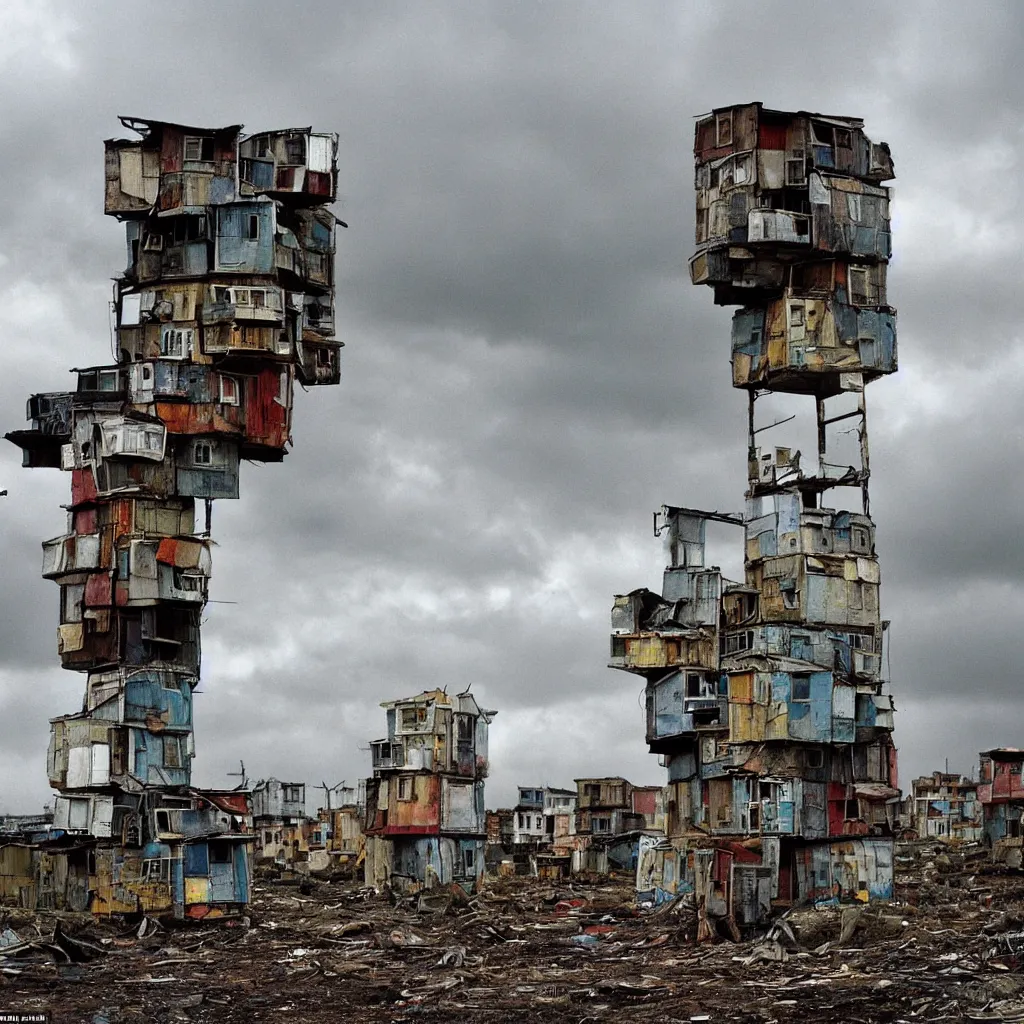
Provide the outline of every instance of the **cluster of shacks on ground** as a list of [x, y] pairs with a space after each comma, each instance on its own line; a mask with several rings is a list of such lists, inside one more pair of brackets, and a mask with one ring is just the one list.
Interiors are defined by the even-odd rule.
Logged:
[[[48, 819], [9, 821], [0, 835], [0, 899], [29, 908], [202, 919], [245, 914], [254, 871], [354, 879], [402, 893], [456, 885], [474, 892], [486, 875], [528, 874], [551, 880], [635, 870], [639, 902], [654, 906], [691, 894], [706, 934], [722, 919], [735, 931], [760, 926], [780, 906], [893, 897], [895, 837], [910, 827], [931, 838], [987, 839], [1003, 863], [1021, 866], [1022, 752], [1000, 748], [983, 754], [979, 783], [943, 774], [916, 781], [910, 805], [901, 810], [879, 595], [880, 576], [870, 504], [866, 388], [896, 368], [895, 311], [887, 304], [890, 154], [865, 136], [861, 120], [745, 105], [715, 110], [696, 124], [697, 250], [690, 263], [692, 281], [712, 288], [716, 304], [733, 305], [732, 384], [748, 392], [748, 488], [739, 513], [665, 505], [654, 520], [669, 552], [661, 594], [642, 589], [614, 598], [610, 665], [645, 678], [648, 744], [668, 770], [665, 787], [634, 786], [622, 777], [577, 778], [574, 788], [522, 786], [515, 809], [485, 811], [490, 711], [469, 694], [436, 689], [386, 703], [386, 737], [371, 742], [372, 776], [355, 787], [325, 787], [326, 807], [308, 817], [305, 784], [271, 779], [220, 791], [192, 786], [193, 694], [200, 675], [200, 617], [209, 592], [212, 500], [238, 497], [240, 461], [281, 462], [290, 443], [293, 385], [338, 384], [340, 343], [333, 336], [337, 137], [304, 127], [243, 136], [239, 125], [213, 130], [124, 117], [139, 138], [106, 142], [105, 211], [125, 223], [127, 267], [115, 282], [116, 342], [111, 363], [78, 370], [75, 390], [31, 396], [28, 428], [5, 435], [23, 449], [25, 466], [61, 468], [72, 475], [67, 533], [44, 544], [43, 575], [60, 585], [59, 653], [63, 666], [86, 676], [82, 710], [53, 719], [47, 771], [58, 796]], [[708, 529], [743, 532], [744, 579], [734, 582], [706, 561]], [[765, 434], [785, 427], [787, 444], [769, 444]]]

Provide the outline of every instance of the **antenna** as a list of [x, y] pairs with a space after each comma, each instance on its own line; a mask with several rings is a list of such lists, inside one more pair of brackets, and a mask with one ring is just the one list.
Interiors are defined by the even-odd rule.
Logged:
[[240, 760], [240, 772], [231, 772], [225, 773], [230, 777], [240, 777], [242, 781], [240, 783], [236, 788], [239, 789], [243, 789], [247, 788], [248, 780], [245, 769], [244, 761]]
[[343, 780], [333, 786], [328, 786], [323, 780], [317, 788], [322, 788], [325, 792], [326, 808], [329, 812], [331, 809], [331, 793], [337, 791], [345, 786], [345, 780]]

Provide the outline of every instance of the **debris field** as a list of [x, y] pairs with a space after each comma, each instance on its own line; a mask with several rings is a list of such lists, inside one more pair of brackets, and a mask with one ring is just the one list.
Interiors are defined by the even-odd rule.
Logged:
[[931, 843], [901, 844], [897, 862], [897, 899], [890, 904], [792, 908], [766, 931], [737, 943], [726, 937], [696, 943], [697, 913], [685, 896], [655, 908], [636, 906], [631, 877], [557, 885], [528, 878], [495, 879], [472, 897], [455, 887], [403, 898], [362, 888], [307, 880], [258, 884], [250, 918], [210, 925], [165, 926], [147, 917], [133, 924], [99, 924], [90, 916], [9, 909], [0, 911], [0, 1013], [48, 1013], [51, 1022], [253, 1022], [257, 1021], [468, 1022], [698, 1021], [773, 1022], [1024, 1021], [1024, 875], [990, 872], [983, 853], [945, 853]]

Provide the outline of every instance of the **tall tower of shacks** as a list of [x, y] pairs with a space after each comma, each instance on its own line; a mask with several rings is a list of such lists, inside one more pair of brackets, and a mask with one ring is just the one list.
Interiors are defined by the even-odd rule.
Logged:
[[[717, 109], [696, 124], [697, 250], [690, 263], [692, 282], [712, 288], [716, 304], [738, 306], [732, 325], [732, 383], [748, 397], [748, 486], [743, 514], [665, 506], [655, 517], [655, 532], [667, 538], [668, 562], [661, 596], [643, 589], [614, 599], [611, 663], [646, 679], [647, 741], [668, 768], [666, 840], [645, 839], [637, 886], [654, 897], [693, 888], [705, 915], [704, 934], [716, 915], [735, 928], [763, 918], [770, 901], [886, 898], [892, 889], [892, 830], [898, 797], [892, 709], [883, 681], [883, 639], [874, 525], [870, 515], [866, 385], [896, 369], [895, 311], [886, 304], [886, 270], [890, 252], [889, 181], [894, 173], [888, 147], [868, 140], [858, 119], [768, 110], [758, 103]], [[745, 579], [736, 583], [705, 562], [707, 524], [720, 532], [743, 530]]]
[[32, 395], [28, 410], [31, 428], [6, 435], [23, 449], [25, 466], [59, 467], [72, 475], [67, 533], [44, 544], [43, 575], [60, 585], [59, 653], [63, 667], [86, 675], [82, 711], [53, 720], [48, 762], [50, 782], [57, 789], [54, 822], [65, 838], [37, 855], [37, 903], [105, 913], [144, 911], [198, 917], [234, 912], [248, 902], [251, 813], [246, 792], [199, 791], [192, 787], [193, 693], [200, 678], [200, 626], [211, 569], [211, 501], [238, 497], [240, 461], [280, 462], [290, 441], [293, 385], [335, 384], [339, 381], [338, 341], [334, 340], [333, 261], [336, 219], [327, 206], [335, 199], [337, 137], [304, 128], [241, 136], [241, 125], [212, 129], [122, 117], [139, 139], [106, 142], [105, 212], [126, 223], [127, 267], [115, 280], [116, 342], [110, 363], [78, 370], [75, 391]]

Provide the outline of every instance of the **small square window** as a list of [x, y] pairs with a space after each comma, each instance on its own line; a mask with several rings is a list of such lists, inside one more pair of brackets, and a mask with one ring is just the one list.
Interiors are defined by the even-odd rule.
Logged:
[[193, 463], [198, 466], [207, 466], [212, 465], [212, 446], [210, 442], [200, 441], [195, 443], [193, 451]]
[[202, 137], [186, 136], [184, 142], [184, 160], [189, 161], [195, 161], [210, 162], [214, 160], [214, 139], [210, 137]]

